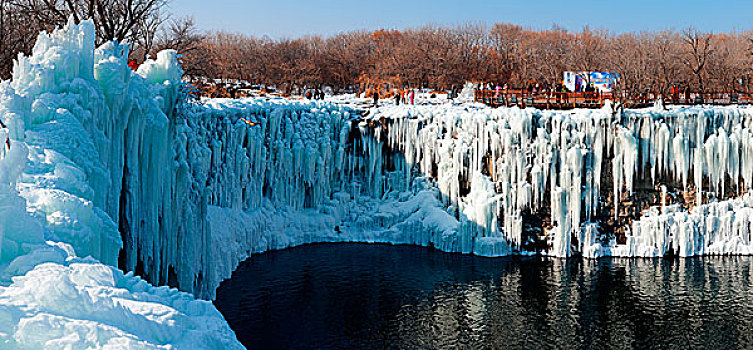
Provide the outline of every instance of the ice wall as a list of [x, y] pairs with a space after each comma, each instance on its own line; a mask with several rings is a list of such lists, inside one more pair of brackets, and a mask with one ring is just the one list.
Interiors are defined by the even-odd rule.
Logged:
[[148, 227], [160, 220], [159, 213], [173, 203], [164, 199], [172, 182], [169, 116], [173, 113], [181, 73], [173, 52], [164, 52], [135, 75], [126, 65], [127, 46], [109, 43], [95, 50], [93, 23], [86, 21], [77, 25], [72, 23], [50, 34], [41, 33], [30, 57], [20, 55], [14, 65], [12, 80], [0, 82], [0, 119], [8, 128], [0, 130], [0, 225], [0, 342], [3, 348], [100, 348], [113, 346], [135, 348], [242, 348], [222, 317], [211, 304], [167, 287], [153, 287], [140, 278], [117, 270], [118, 254], [123, 244], [118, 225], [122, 216], [134, 223], [134, 212], [142, 217], [140, 233], [149, 234]]
[[[178, 166], [175, 187], [184, 211], [200, 202], [194, 216], [195, 222], [182, 222], [178, 225], [177, 260], [168, 260], [168, 264], [176, 267], [180, 287], [196, 285], [195, 294], [211, 298], [220, 281], [229, 277], [239, 262], [254, 253], [306, 243], [328, 241], [352, 241], [397, 243], [440, 246], [449, 251], [461, 251], [456, 219], [447, 213], [438, 199], [439, 191], [429, 181], [406, 173], [403, 158], [386, 149], [371, 134], [372, 130], [347, 108], [332, 104], [317, 102], [296, 102], [283, 99], [245, 99], [241, 100], [212, 100], [183, 106], [177, 115], [174, 143], [175, 161]], [[175, 253], [176, 245], [153, 245], [164, 257]], [[180, 247], [184, 242], [191, 245], [189, 249]]]
[[[589, 244], [581, 231], [581, 223], [591, 220], [599, 205], [603, 162], [608, 152], [617, 153], [616, 170], [624, 179], [628, 192], [632, 187], [631, 179], [635, 168], [634, 154], [635, 142], [629, 132], [611, 132], [615, 122], [611, 110], [581, 111], [575, 114], [542, 112], [534, 110], [480, 108], [482, 107], [455, 107], [383, 108], [369, 118], [387, 126], [386, 134], [377, 133], [377, 138], [404, 155], [415, 171], [435, 178], [445, 204], [459, 220], [472, 223], [474, 230], [464, 230], [463, 240], [468, 242], [462, 252], [486, 255], [500, 255], [524, 251], [523, 216], [539, 212], [546, 203], [550, 211], [551, 228], [547, 234], [549, 248], [545, 253], [561, 256], [571, 255], [573, 245]], [[481, 240], [497, 239], [500, 247], [491, 252], [475, 243]], [[615, 181], [615, 192], [622, 192], [622, 181]]]
[[[475, 240], [481, 237], [499, 237], [510, 244], [510, 251], [524, 252], [531, 249], [521, 244], [523, 235], [535, 240], [535, 235], [523, 232], [525, 217], [549, 212], [549, 223], [543, 226], [547, 247], [537, 251], [555, 256], [586, 255], [660, 256], [672, 252], [682, 255], [715, 254], [748, 254], [749, 227], [740, 223], [734, 234], [716, 235], [711, 233], [718, 228], [702, 221], [725, 215], [730, 222], [746, 222], [746, 210], [739, 210], [739, 203], [727, 199], [749, 192], [753, 178], [750, 126], [753, 110], [744, 107], [682, 108], [666, 111], [651, 109], [613, 113], [611, 109], [550, 112], [527, 109], [497, 109], [466, 106], [454, 107], [382, 108], [368, 118], [384, 127], [375, 136], [402, 153], [417, 172], [434, 177], [446, 204], [460, 220], [471, 219], [477, 226], [477, 232], [467, 232], [466, 240]], [[674, 192], [668, 194], [662, 185], [661, 206], [665, 206], [668, 197], [674, 196], [676, 214], [659, 214], [661, 208], [654, 208], [633, 224], [628, 223], [627, 246], [616, 243], [612, 232], [599, 233], [599, 224], [606, 220], [603, 214], [605, 207], [616, 217], [622, 213], [620, 206], [635, 199], [636, 183], [641, 183], [641, 191], [654, 191], [663, 184], [673, 184]], [[695, 197], [688, 201], [677, 198], [692, 193]], [[605, 191], [611, 184], [611, 196]], [[491, 199], [494, 208], [487, 208]], [[473, 249], [473, 253], [487, 254]]]
[[[186, 131], [177, 150], [185, 149], [193, 183], [206, 184], [210, 243], [203, 246], [208, 263], [193, 259], [191, 268], [178, 264], [193, 277], [202, 272], [205, 295], [210, 297], [220, 280], [229, 277], [237, 263], [251, 254], [305, 243], [351, 241], [425, 245], [444, 251], [491, 256], [538, 253], [556, 256], [659, 256], [670, 253], [685, 255], [710, 254], [746, 254], [747, 225], [731, 234], [708, 240], [710, 226], [698, 219], [687, 220], [685, 233], [675, 232], [680, 217], [735, 196], [746, 191], [745, 173], [746, 141], [742, 141], [752, 112], [744, 108], [687, 108], [668, 111], [644, 110], [615, 113], [610, 108], [562, 112], [513, 109], [492, 109], [473, 105], [383, 107], [360, 119], [349, 110], [328, 104], [282, 100], [247, 99], [243, 100], [211, 100], [178, 118]], [[623, 212], [637, 207], [633, 201], [647, 191], [655, 193], [657, 208], [631, 216]], [[628, 228], [622, 238], [603, 227], [604, 222], [620, 217], [612, 224]], [[677, 213], [673, 219], [654, 219], [668, 209]], [[647, 222], [671, 220], [667, 230]], [[707, 242], [682, 251], [685, 241]], [[739, 236], [744, 244], [729, 243]], [[666, 235], [661, 247], [657, 247], [661, 235]], [[682, 195], [690, 195], [691, 201], [681, 200]], [[709, 151], [722, 157], [708, 157]]]
[[748, 193], [741, 197], [697, 206], [689, 211], [679, 210], [675, 207], [655, 208], [647, 211], [646, 215], [632, 223], [632, 232], [627, 238], [626, 245], [616, 245], [606, 254], [600, 251], [602, 255], [661, 257], [671, 251], [682, 257], [701, 255], [750, 255], [753, 251], [753, 245], [751, 241], [753, 229], [751, 214], [753, 214], [753, 197]]

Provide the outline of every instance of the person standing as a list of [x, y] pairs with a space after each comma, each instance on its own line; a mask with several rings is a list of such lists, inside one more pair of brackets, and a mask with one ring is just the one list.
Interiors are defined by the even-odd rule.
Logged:
[[136, 59], [131, 59], [128, 64], [129, 68], [134, 71], [138, 71], [137, 70], [139, 66], [138, 61], [137, 63]]
[[398, 90], [396, 90], [395, 97], [395, 102], [396, 106], [398, 106], [400, 105], [401, 95], [400, 91]]
[[414, 103], [415, 101], [415, 90], [412, 89], [410, 93], [410, 104], [412, 105], [416, 104]]
[[373, 94], [374, 108], [378, 107], [379, 94], [379, 90], [377, 89], [376, 89]]

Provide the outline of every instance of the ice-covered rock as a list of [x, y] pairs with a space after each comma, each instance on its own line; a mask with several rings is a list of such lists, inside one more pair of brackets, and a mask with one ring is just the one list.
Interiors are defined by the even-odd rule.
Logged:
[[0, 343], [4, 349], [84, 349], [117, 348], [152, 349], [224, 349], [243, 348], [235, 339], [235, 335], [219, 313], [210, 302], [196, 300], [188, 294], [166, 287], [154, 287], [140, 278], [94, 261], [75, 259], [64, 263], [41, 263], [24, 275], [15, 278], [10, 286], [0, 288]]
[[171, 52], [162, 53], [141, 72], [135, 74], [125, 65], [129, 47], [110, 42], [94, 50], [94, 26], [89, 20], [76, 25], [71, 21], [63, 28], [48, 34], [40, 34], [30, 57], [20, 56], [14, 66], [12, 80], [0, 82], [0, 119], [8, 128], [0, 131], [0, 321], [0, 347], [9, 349], [147, 348], [242, 348], [220, 313], [208, 302], [195, 300], [195, 296], [166, 287], [154, 287], [131, 273], [125, 274], [116, 268], [122, 243], [119, 224], [140, 215], [140, 233], [152, 233], [145, 227], [161, 220], [173, 180], [172, 151], [169, 141], [169, 116], [173, 113], [180, 83], [180, 68]]

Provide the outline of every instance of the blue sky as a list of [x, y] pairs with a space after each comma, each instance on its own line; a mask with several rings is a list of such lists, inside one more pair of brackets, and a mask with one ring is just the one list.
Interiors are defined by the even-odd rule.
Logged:
[[520, 24], [533, 29], [548, 29], [555, 23], [569, 30], [579, 30], [585, 25], [597, 28], [605, 28], [618, 33], [622, 32], [671, 28], [680, 29], [690, 26], [709, 31], [747, 30], [753, 27], [753, 0], [726, 0], [712, 1], [690, 0], [622, 0], [618, 1], [602, 0], [558, 0], [511, 1], [505, 0], [435, 0], [431, 1], [397, 0], [364, 1], [356, 0], [264, 0], [171, 0], [171, 12], [177, 16], [194, 16], [199, 28], [239, 32], [256, 36], [268, 35], [273, 38], [291, 38], [307, 35], [328, 35], [355, 29], [399, 28], [413, 27], [429, 24], [452, 25], [472, 21], [488, 23], [505, 22]]

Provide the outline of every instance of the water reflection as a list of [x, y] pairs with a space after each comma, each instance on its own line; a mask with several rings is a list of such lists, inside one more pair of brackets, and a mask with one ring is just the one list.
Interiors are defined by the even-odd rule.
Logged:
[[683, 259], [607, 259], [601, 260], [521, 258], [482, 258], [443, 253], [418, 247], [347, 244], [326, 244], [300, 247], [256, 256], [242, 264], [231, 279], [220, 286], [216, 304], [244, 344], [250, 348], [521, 348], [744, 348], [753, 344], [753, 297], [750, 292], [750, 257], [718, 257]]

